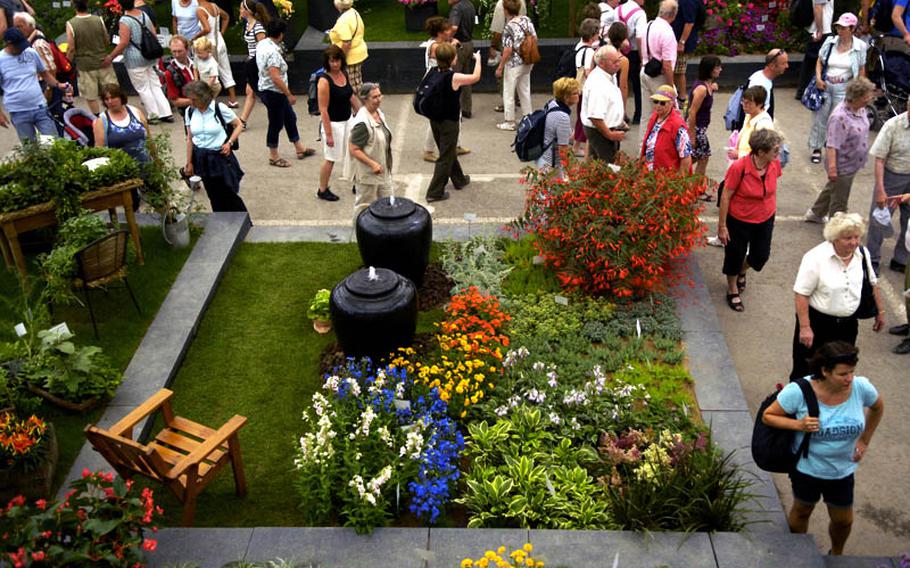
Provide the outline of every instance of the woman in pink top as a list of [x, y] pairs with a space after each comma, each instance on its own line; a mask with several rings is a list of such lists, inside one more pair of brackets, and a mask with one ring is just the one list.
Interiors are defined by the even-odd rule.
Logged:
[[767, 129], [753, 132], [749, 141], [751, 153], [733, 163], [728, 170], [725, 178], [718, 223], [718, 236], [725, 247], [725, 255], [722, 272], [727, 276], [727, 304], [733, 311], [742, 312], [744, 308], [740, 295], [746, 286], [746, 272], [750, 268], [760, 272], [769, 258], [776, 208], [777, 179], [781, 174], [779, 155], [783, 140], [780, 134], [773, 130]]

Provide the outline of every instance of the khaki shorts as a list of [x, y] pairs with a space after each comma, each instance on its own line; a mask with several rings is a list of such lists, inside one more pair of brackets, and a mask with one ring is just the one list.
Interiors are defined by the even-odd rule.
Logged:
[[677, 57], [676, 64], [674, 70], [674, 74], [685, 74], [687, 69], [689, 58], [689, 54], [681, 53], [677, 53]]
[[101, 88], [105, 85], [110, 84], [118, 85], [119, 83], [115, 72], [112, 66], [90, 71], [78, 71], [78, 84], [81, 95], [88, 100], [99, 100]]

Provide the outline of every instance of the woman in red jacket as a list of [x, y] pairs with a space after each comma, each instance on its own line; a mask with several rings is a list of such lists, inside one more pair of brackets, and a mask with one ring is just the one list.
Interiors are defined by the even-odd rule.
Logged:
[[651, 97], [655, 109], [646, 128], [641, 150], [641, 157], [649, 170], [660, 169], [676, 170], [683, 174], [691, 173], [692, 157], [692, 148], [686, 122], [679, 112], [676, 105], [677, 97], [675, 87], [663, 84]]
[[738, 312], [745, 311], [740, 295], [746, 286], [746, 272], [750, 267], [759, 272], [769, 259], [776, 209], [777, 180], [781, 174], [779, 155], [783, 140], [780, 134], [770, 129], [753, 131], [749, 139], [750, 153], [731, 164], [726, 174], [720, 206], [717, 235], [726, 248], [722, 271], [727, 281], [727, 303], [730, 308]]

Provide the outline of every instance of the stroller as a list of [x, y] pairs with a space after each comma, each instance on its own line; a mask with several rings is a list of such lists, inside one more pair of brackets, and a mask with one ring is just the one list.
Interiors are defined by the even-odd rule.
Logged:
[[68, 139], [73, 140], [82, 146], [89, 147], [94, 145], [94, 139], [93, 122], [97, 117], [89, 111], [76, 107], [72, 107], [64, 111], [63, 116], [63, 128], [64, 132], [63, 136]]
[[878, 130], [886, 120], [906, 110], [907, 101], [910, 94], [910, 55], [904, 50], [890, 48], [895, 41], [902, 43], [901, 38], [880, 35], [870, 38], [866, 69], [868, 78], [876, 85], [876, 98], [867, 108], [871, 130]]

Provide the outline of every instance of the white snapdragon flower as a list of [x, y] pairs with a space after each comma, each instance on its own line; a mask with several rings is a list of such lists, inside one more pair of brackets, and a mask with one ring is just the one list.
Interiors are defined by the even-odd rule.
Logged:
[[381, 426], [377, 429], [377, 433], [381, 441], [391, 448], [393, 445], [393, 441], [390, 432], [386, 426]]
[[361, 393], [360, 383], [354, 378], [345, 378], [344, 380], [348, 385], [351, 394], [356, 397], [359, 397]]
[[541, 371], [545, 370], [546, 366], [543, 362], [537, 361], [533, 363], [532, 368], [534, 371]]
[[548, 417], [552, 424], [557, 425], [557, 426], [561, 424], [561, 419], [557, 413], [553, 412], [551, 412]]
[[361, 424], [356, 431], [365, 437], [369, 436], [371, 424], [377, 416], [372, 406], [366, 406], [366, 407], [362, 414], [361, 419], [362, 417]]
[[544, 402], [546, 398], [546, 393], [539, 391], [535, 388], [533, 388], [525, 394], [528, 400], [537, 404], [540, 404]]
[[502, 417], [507, 415], [509, 411], [509, 407], [504, 405], [503, 406], [497, 407], [494, 411], [496, 415]]
[[548, 385], [552, 388], [556, 388], [558, 385], [558, 374], [552, 370], [547, 373]]
[[336, 375], [332, 375], [326, 379], [323, 388], [330, 391], [337, 393], [340, 386], [341, 381], [340, 377]]

